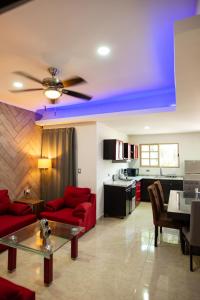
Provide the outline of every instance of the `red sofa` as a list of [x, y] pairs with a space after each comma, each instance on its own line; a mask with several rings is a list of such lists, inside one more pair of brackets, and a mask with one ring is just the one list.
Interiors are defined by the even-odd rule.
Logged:
[[[13, 232], [19, 229], [36, 221], [36, 216], [33, 214], [31, 209], [29, 205], [17, 203], [12, 203], [10, 199], [8, 194], [8, 190], [0, 190], [0, 237], [4, 236]], [[1, 252], [6, 249], [7, 249], [7, 246], [0, 244], [0, 252]]]
[[0, 278], [0, 299], [3, 300], [35, 300], [35, 292], [23, 287], [13, 283], [1, 277]]
[[40, 214], [40, 218], [45, 218], [50, 220], [85, 227], [85, 232], [89, 230], [96, 225], [96, 195], [91, 193], [91, 190], [88, 188], [82, 188], [69, 186], [65, 188], [63, 197], [55, 199], [46, 203], [46, 207], [45, 211]]

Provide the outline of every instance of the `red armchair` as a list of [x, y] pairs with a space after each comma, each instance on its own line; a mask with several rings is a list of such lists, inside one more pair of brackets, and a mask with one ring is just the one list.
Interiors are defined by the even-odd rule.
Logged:
[[13, 283], [1, 277], [0, 278], [0, 299], [3, 300], [35, 300], [35, 292], [30, 290], [26, 288]]
[[96, 223], [96, 195], [91, 193], [91, 190], [88, 188], [82, 188], [70, 186], [65, 188], [64, 197], [55, 199], [46, 203], [46, 207], [45, 211], [40, 214], [40, 218], [46, 218], [50, 220], [55, 221], [66, 223], [78, 226], [82, 226], [85, 227], [85, 231], [87, 231], [94, 227]]
[[[13, 232], [19, 229], [36, 221], [36, 217], [32, 212], [31, 208], [28, 205], [24, 204], [16, 203], [12, 203], [10, 199], [8, 194], [8, 190], [0, 190], [0, 237], [4, 236]], [[0, 252], [1, 252], [6, 249], [7, 249], [7, 246], [3, 245], [0, 244]]]

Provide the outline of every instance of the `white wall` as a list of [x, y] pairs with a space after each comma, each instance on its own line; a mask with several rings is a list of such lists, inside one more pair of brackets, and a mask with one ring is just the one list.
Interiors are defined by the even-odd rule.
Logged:
[[81, 174], [78, 174], [77, 180], [78, 179], [77, 185], [80, 187], [90, 187], [93, 192], [96, 193], [96, 151], [97, 153], [96, 147], [97, 143], [96, 142], [96, 124], [85, 125], [83, 124], [78, 126], [74, 126], [76, 130], [77, 140], [76, 150], [77, 152], [77, 168], [81, 168]]
[[124, 141], [122, 142], [126, 142], [128, 141], [128, 137], [124, 134], [117, 131], [112, 128], [111, 128], [100, 122], [97, 122], [97, 147], [96, 145], [97, 153], [97, 178], [96, 182], [97, 202], [97, 218], [101, 217], [104, 213], [104, 187], [103, 185], [104, 181], [111, 179], [112, 175], [118, 173], [119, 169], [122, 168], [127, 168], [128, 164], [126, 163], [114, 163], [113, 164], [111, 160], [103, 160], [103, 140], [106, 139], [118, 139]]
[[[183, 175], [184, 173], [184, 160], [200, 160], [200, 132], [196, 133], [185, 133], [173, 134], [151, 135], [141, 135], [129, 136], [129, 142], [134, 144], [155, 143], [179, 143], [179, 152], [180, 164], [180, 168], [162, 168], [164, 175], [170, 174]], [[140, 174], [159, 174], [159, 168], [150, 168], [146, 167], [144, 168], [140, 168]], [[136, 168], [140, 167], [140, 158], [139, 160], [129, 163], [130, 167], [136, 167]], [[151, 172], [147, 172], [148, 169]]]

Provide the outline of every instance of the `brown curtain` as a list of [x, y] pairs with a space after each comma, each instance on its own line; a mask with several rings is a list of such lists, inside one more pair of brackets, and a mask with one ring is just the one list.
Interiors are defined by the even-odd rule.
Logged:
[[76, 185], [76, 179], [75, 138], [75, 128], [59, 128], [57, 129], [43, 129], [42, 134], [42, 142], [41, 157], [52, 158], [52, 168], [50, 169], [41, 170], [41, 199], [48, 201], [63, 196], [64, 192], [64, 188], [69, 185]]

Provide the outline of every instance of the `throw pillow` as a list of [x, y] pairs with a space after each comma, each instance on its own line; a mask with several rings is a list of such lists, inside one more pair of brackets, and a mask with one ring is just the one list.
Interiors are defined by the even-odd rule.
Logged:
[[26, 215], [32, 213], [32, 211], [31, 207], [26, 204], [18, 203], [10, 203], [9, 208], [9, 213], [13, 214], [14, 215], [20, 215], [18, 216], [22, 215], [20, 216]]
[[62, 208], [63, 208], [65, 203], [63, 198], [57, 198], [53, 200], [46, 203], [46, 208], [51, 211], [56, 211]]

